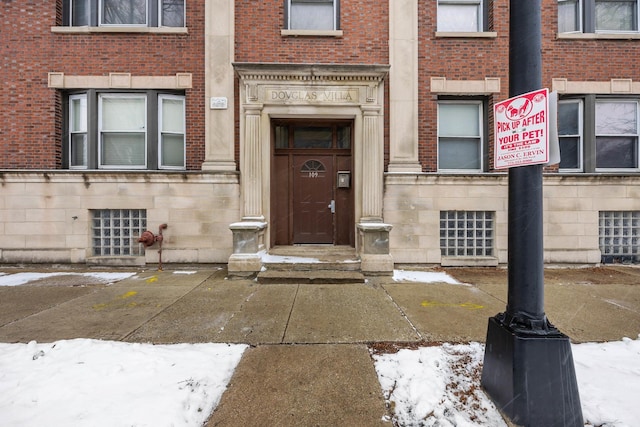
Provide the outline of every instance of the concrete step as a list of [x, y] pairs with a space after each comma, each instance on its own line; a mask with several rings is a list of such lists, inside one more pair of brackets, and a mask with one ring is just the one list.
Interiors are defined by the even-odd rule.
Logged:
[[358, 260], [351, 260], [349, 261], [323, 262], [308, 263], [304, 262], [264, 262], [263, 265], [267, 270], [286, 271], [284, 272], [293, 271], [313, 271], [324, 270], [347, 271], [360, 271], [361, 267], [361, 262]]
[[320, 269], [308, 270], [289, 270], [267, 269], [258, 273], [257, 278], [258, 282], [262, 284], [336, 284], [359, 283], [365, 283], [365, 276], [359, 271], [331, 270]]

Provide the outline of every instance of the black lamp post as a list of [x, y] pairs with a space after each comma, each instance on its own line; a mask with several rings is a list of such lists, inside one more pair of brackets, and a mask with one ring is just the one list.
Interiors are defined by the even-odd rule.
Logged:
[[[509, 168], [508, 210], [508, 299], [506, 311], [489, 319], [481, 384], [499, 409], [518, 425], [547, 427], [584, 425], [569, 338], [548, 322], [544, 310], [543, 205], [542, 164]], [[509, 95], [513, 97], [542, 88], [541, 13], [541, 0], [510, 0]]]

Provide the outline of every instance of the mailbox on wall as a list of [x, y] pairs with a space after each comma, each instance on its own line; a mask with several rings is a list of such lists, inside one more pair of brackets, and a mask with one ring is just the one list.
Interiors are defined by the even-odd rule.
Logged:
[[340, 188], [349, 188], [350, 186], [350, 171], [338, 171], [337, 187]]

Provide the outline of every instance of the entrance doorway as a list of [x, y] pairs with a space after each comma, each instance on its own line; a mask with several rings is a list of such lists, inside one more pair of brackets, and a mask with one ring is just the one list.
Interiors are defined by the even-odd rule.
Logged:
[[340, 120], [325, 121], [295, 120], [280, 120], [272, 120], [273, 160], [272, 164], [271, 195], [272, 211], [271, 245], [320, 244], [347, 245], [354, 246], [354, 212], [352, 170], [353, 121]]

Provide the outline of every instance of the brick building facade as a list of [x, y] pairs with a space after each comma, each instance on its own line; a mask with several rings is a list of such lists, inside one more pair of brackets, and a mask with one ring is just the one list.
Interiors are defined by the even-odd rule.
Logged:
[[[496, 265], [507, 261], [507, 176], [493, 165], [493, 105], [509, 96], [509, 0], [372, 2], [361, 0], [294, 1], [166, 0], [59, 0], [55, 2], [16, 0], [3, 6], [2, 57], [0, 107], [0, 262], [154, 263], [159, 255], [136, 244], [140, 231], [166, 223], [163, 261], [181, 263], [227, 263], [233, 272], [259, 271], [262, 254], [277, 245], [323, 244], [355, 247], [365, 272], [389, 272], [397, 262], [454, 265]], [[543, 86], [558, 92], [561, 163], [545, 168], [544, 210], [545, 256], [546, 262], [589, 263], [638, 260], [640, 231], [639, 157], [640, 71], [632, 62], [640, 53], [637, 0], [610, 3], [593, 0], [542, 0]]]

